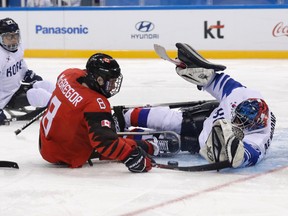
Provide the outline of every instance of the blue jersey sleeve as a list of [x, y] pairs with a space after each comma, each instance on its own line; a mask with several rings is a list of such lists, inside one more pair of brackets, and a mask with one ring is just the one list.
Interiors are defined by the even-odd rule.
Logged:
[[220, 101], [225, 97], [229, 96], [233, 90], [240, 87], [245, 87], [240, 83], [238, 82], [233, 79], [228, 75], [223, 73], [216, 73], [212, 81], [208, 86], [204, 87], [204, 89], [217, 99], [219, 101]]

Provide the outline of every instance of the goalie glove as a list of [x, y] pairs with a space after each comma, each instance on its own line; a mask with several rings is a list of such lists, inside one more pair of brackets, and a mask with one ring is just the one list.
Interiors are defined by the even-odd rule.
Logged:
[[184, 68], [177, 67], [176, 70], [177, 74], [181, 77], [187, 81], [197, 85], [200, 86], [205, 86], [209, 84], [214, 77], [215, 70], [216, 71], [222, 71], [226, 69], [226, 66], [212, 63], [208, 61], [189, 45], [184, 43], [176, 43], [176, 47], [178, 48], [178, 57], [187, 67], [183, 69]]
[[241, 166], [244, 160], [244, 145], [242, 141], [240, 141], [244, 138], [243, 131], [241, 134], [239, 128], [237, 128], [237, 132], [230, 122], [228, 122], [224, 119], [216, 120], [209, 135], [204, 147], [200, 149], [200, 153], [205, 159], [211, 163], [219, 162], [227, 160], [230, 162], [232, 167], [235, 168]]
[[186, 68], [184, 69], [180, 67], [176, 67], [176, 73], [182, 78], [187, 81], [200, 86], [207, 86], [214, 77], [214, 71], [213, 69], [197, 68]]

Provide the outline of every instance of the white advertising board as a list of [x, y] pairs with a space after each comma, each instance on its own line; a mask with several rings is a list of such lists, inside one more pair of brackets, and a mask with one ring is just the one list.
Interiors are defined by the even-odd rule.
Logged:
[[175, 42], [184, 42], [193, 45], [196, 49], [214, 51], [212, 50], [245, 51], [288, 51], [288, 8], [270, 8], [218, 9], [165, 9], [157, 10], [151, 9], [109, 10], [98, 8], [94, 8], [82, 10], [80, 9], [66, 10], [33, 10], [1, 11], [1, 17], [9, 16], [19, 23], [21, 29], [23, 42], [26, 49], [37, 50], [141, 50], [153, 50], [153, 44], [156, 43], [160, 44], [171, 50], [175, 49]]

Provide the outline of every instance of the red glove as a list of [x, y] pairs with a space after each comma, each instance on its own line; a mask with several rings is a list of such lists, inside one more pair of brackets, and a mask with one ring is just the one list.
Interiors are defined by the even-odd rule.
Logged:
[[137, 146], [131, 152], [126, 159], [123, 160], [123, 162], [127, 167], [129, 171], [137, 173], [146, 172], [147, 172], [152, 169], [152, 167], [155, 163], [155, 162], [141, 147]]

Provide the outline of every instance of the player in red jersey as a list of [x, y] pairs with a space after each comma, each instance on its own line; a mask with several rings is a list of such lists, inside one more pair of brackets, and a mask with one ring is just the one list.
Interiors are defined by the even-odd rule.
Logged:
[[151, 141], [142, 140], [138, 141], [132, 139], [119, 137], [116, 132], [115, 123], [112, 118], [110, 102], [106, 99], [119, 92], [122, 81], [122, 75], [117, 61], [107, 54], [96, 53], [89, 58], [86, 65], [86, 70], [78, 69], [74, 68], [66, 70], [60, 74], [57, 80], [56, 87], [53, 93], [47, 110], [40, 123], [40, 139], [39, 143], [41, 156], [48, 162], [66, 164], [72, 168], [80, 167], [88, 161], [95, 152], [102, 157], [109, 159], [122, 161], [128, 168], [132, 172], [146, 172], [150, 170], [154, 162], [149, 155], [158, 154], [159, 150], [156, 144]]

